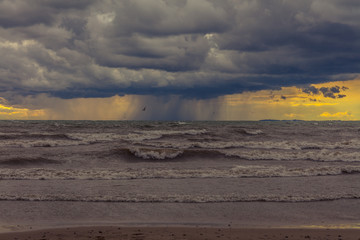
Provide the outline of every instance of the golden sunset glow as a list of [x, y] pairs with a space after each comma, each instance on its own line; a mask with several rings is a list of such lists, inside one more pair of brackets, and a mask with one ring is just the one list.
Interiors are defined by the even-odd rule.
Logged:
[[8, 106], [5, 106], [0, 104], [0, 119], [4, 120], [17, 119], [22, 119], [26, 120], [31, 119], [44, 119], [45, 116], [46, 118], [46, 114], [44, 110], [32, 110], [24, 108], [20, 108]]
[[358, 120], [360, 117], [360, 96], [357, 94], [360, 90], [360, 80], [354, 80], [350, 81], [332, 82], [322, 84], [316, 84], [310, 85], [316, 89], [337, 87], [342, 88], [338, 96], [332, 97], [325, 97], [321, 92], [316, 94], [304, 92], [302, 88], [298, 87], [283, 87], [279, 90], [265, 90], [254, 92], [246, 92], [241, 94], [227, 95], [222, 98], [226, 110], [225, 114], [227, 119], [259, 120], [262, 119], [289, 119], [312, 120]]

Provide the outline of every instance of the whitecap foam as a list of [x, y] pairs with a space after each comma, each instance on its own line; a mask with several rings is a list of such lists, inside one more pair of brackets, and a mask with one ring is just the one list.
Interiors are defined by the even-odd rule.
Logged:
[[263, 131], [258, 129], [259, 130], [252, 130], [244, 129], [244, 132], [249, 135], [256, 135], [263, 134]]
[[183, 151], [179, 150], [171, 149], [163, 149], [145, 148], [133, 148], [128, 150], [137, 157], [145, 159], [154, 159], [158, 160], [171, 159], [175, 158], [183, 154]]

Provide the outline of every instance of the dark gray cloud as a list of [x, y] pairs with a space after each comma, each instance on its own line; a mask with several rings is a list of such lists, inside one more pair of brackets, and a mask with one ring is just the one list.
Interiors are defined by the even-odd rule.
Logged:
[[313, 86], [309, 86], [311, 87], [305, 88], [302, 90], [304, 93], [315, 95], [319, 94], [320, 90], [319, 92], [319, 89]]
[[231, 17], [227, 11], [232, 8], [226, 1], [221, 4], [205, 0], [188, 1], [168, 0], [161, 1], [147, 0], [148, 1], [140, 0], [124, 0], [115, 2], [115, 6], [111, 6], [114, 10], [114, 14], [113, 28], [114, 34], [124, 36], [132, 35], [137, 33], [148, 36], [164, 36], [186, 34], [205, 34], [213, 32], [223, 32], [232, 26]]
[[309, 86], [311, 87], [303, 88], [302, 90], [303, 92], [308, 94], [311, 95], [317, 95], [322, 94], [324, 97], [336, 99], [334, 98], [343, 98], [347, 96], [343, 94], [339, 94], [342, 92], [340, 91], [346, 91], [348, 88], [344, 86], [340, 87], [339, 86], [329, 87], [325, 87], [317, 88], [313, 86]]
[[[36, 1], [34, 5], [32, 1], [25, 1], [13, 0], [15, 1], [2, 0], [0, 3], [0, 26], [6, 28], [16, 27], [23, 26], [30, 26], [34, 24], [50, 24], [53, 19], [50, 11], [48, 11], [46, 7], [41, 5]], [[43, 12], [43, 14], [39, 13]]]
[[41, 24], [47, 25], [50, 27], [54, 27], [53, 25], [56, 19], [56, 16], [64, 14], [64, 12], [71, 10], [72, 11], [76, 9], [82, 11], [88, 6], [94, 2], [93, 0], [80, 0], [76, 1], [64, 0], [34, 0], [30, 1], [20, 0], [0, 0], [0, 26], [6, 28], [32, 26], [30, 25]]
[[[41, 93], [70, 98], [74, 97], [109, 96], [116, 94], [134, 94], [177, 95], [201, 98], [261, 89], [278, 89], [283, 86], [303, 85], [338, 80], [347, 80], [359, 73], [360, 61], [360, 3], [356, 0], [305, 0], [301, 1], [265, 0], [252, 1], [248, 0], [128, 0], [118, 1], [104, 0], [100, 1], [40, 0], [29, 1], [21, 0], [0, 0], [0, 53], [2, 57], [0, 61], [0, 86], [3, 92], [23, 95]], [[342, 88], [319, 89], [309, 87], [303, 90], [309, 94], [320, 94], [332, 98], [343, 98]]]

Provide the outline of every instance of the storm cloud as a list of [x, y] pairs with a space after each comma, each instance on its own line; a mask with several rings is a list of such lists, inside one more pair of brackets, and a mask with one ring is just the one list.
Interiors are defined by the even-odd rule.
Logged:
[[[14, 95], [33, 95], [44, 93], [61, 98], [100, 97], [131, 94], [152, 95], [177, 95], [181, 97], [204, 98], [261, 89], [279, 89], [284, 86], [304, 85], [338, 80], [359, 73], [360, 61], [360, 3], [356, 0], [306, 0], [302, 1], [284, 0], [128, 0], [117, 1], [105, 0], [100, 1], [40, 0], [29, 1], [21, 0], [0, 0], [0, 84], [1, 96], [11, 100]], [[327, 97], [345, 97], [334, 89], [315, 89]], [[308, 88], [309, 92], [316, 90]]]

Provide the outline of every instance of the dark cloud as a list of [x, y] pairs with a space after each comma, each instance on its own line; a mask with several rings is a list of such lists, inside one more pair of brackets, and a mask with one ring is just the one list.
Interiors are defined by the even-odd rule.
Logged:
[[[283, 86], [305, 85], [338, 80], [347, 80], [359, 73], [360, 61], [360, 3], [356, 0], [310, 0], [298, 1], [264, 0], [253, 1], [245, 0], [128, 0], [120, 1], [104, 0], [100, 1], [40, 0], [29, 1], [21, 0], [0, 0], [0, 53], [3, 57], [0, 61], [0, 86], [3, 92], [16, 92], [23, 94], [45, 93], [68, 98], [75, 97], [108, 96], [119, 94], [177, 95], [202, 98], [262, 89], [279, 89]], [[344, 98], [345, 87], [323, 88], [307, 87], [303, 91], [311, 95], [321, 94], [330, 98]]]
[[334, 93], [327, 88], [322, 87], [321, 89], [320, 87], [320, 90], [322, 93], [324, 97], [333, 98], [335, 99], [336, 97]]
[[78, 36], [84, 33], [86, 29], [86, 25], [87, 23], [86, 19], [80, 18], [76, 18], [64, 17], [62, 20], [60, 27], [64, 27], [66, 30], [70, 31], [77, 36]]
[[40, 0], [36, 1], [36, 0], [34, 1], [39, 3], [39, 5], [44, 5], [50, 7], [54, 9], [79, 9], [81, 10], [94, 3], [96, 1], [94, 0], [75, 0], [77, 1], [69, 0]]
[[305, 88], [302, 90], [304, 93], [316, 95], [319, 94], [319, 89], [313, 86], [309, 86], [311, 87]]
[[317, 95], [322, 94], [324, 97], [336, 99], [334, 98], [343, 98], [347, 96], [343, 94], [340, 94], [341, 91], [346, 91], [348, 88], [344, 86], [342, 87], [337, 86], [331, 87], [325, 87], [317, 88], [313, 86], [309, 86], [311, 87], [303, 88], [302, 90], [303, 92], [308, 94], [311, 95]]
[[95, 59], [96, 63], [103, 66], [115, 68], [122, 67], [133, 69], [138, 69], [143, 68], [163, 70], [172, 72], [198, 70], [204, 61], [208, 53], [209, 49], [208, 43], [203, 37], [197, 36], [179, 35], [181, 36], [174, 36], [157, 38], [145, 39], [140, 36], [136, 36], [120, 38], [113, 38], [105, 40], [106, 44], [99, 44], [98, 42], [93, 45], [95, 51], [88, 53]]
[[2, 0], [0, 3], [0, 26], [6, 28], [16, 27], [23, 26], [30, 26], [36, 24], [49, 24], [52, 22], [53, 18], [50, 12], [42, 5], [34, 4], [30, 1], [26, 1], [14, 0], [15, 1]]
[[228, 12], [230, 5], [226, 0], [223, 4], [218, 4], [205, 0], [188, 1], [168, 0], [164, 1], [146, 0], [125, 0], [116, 2], [112, 7], [114, 11], [114, 18], [112, 31], [117, 35], [125, 36], [132, 35], [137, 33], [142, 35], [153, 36], [164, 36], [186, 34], [205, 34], [215, 32], [224, 32], [232, 25], [231, 16]]
[[30, 1], [20, 0], [0, 0], [0, 26], [5, 28], [20, 27], [24, 27], [31, 26], [37, 24], [44, 24], [50, 27], [55, 27], [52, 24], [56, 23], [56, 18], [58, 15], [67, 14], [67, 12], [65, 11], [77, 9], [82, 11], [94, 2], [93, 0], [79, 0], [75, 1], [69, 0], [34, 0]]

